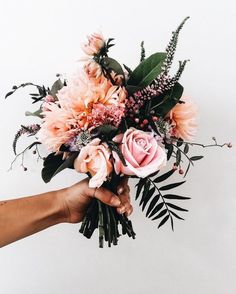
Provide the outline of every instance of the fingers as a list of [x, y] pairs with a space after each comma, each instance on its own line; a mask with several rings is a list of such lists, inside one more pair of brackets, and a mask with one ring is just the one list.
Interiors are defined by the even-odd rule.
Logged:
[[118, 195], [121, 201], [121, 205], [117, 208], [117, 212], [123, 214], [121, 213], [125, 213], [126, 216], [128, 216], [132, 213], [133, 209], [133, 208], [130, 202], [130, 194], [129, 196], [130, 189], [128, 185], [128, 178], [126, 177], [124, 177], [121, 182], [119, 186], [118, 187]]
[[94, 197], [98, 199], [104, 203], [111, 206], [115, 207], [119, 207], [121, 205], [121, 201], [118, 196], [115, 195], [115, 194], [108, 190], [103, 187], [101, 187], [94, 190], [93, 198]]

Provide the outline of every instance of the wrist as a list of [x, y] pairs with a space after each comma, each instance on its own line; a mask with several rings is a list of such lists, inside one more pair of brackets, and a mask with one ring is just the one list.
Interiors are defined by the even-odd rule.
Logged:
[[66, 203], [67, 188], [65, 188], [52, 192], [55, 194], [54, 196], [56, 203], [56, 204], [58, 208], [58, 213], [57, 218], [58, 216], [58, 221], [59, 223], [70, 222], [70, 212], [68, 207]]

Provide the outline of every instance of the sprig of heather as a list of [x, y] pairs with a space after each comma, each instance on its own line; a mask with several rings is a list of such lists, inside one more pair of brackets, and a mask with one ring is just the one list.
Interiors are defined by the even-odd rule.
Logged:
[[30, 136], [32, 136], [36, 134], [39, 130], [40, 129], [40, 125], [36, 124], [31, 124], [33, 125], [25, 126], [23, 124], [16, 134], [14, 138], [12, 147], [13, 147], [14, 154], [17, 155], [16, 149], [17, 143], [19, 139], [22, 135], [26, 134]]

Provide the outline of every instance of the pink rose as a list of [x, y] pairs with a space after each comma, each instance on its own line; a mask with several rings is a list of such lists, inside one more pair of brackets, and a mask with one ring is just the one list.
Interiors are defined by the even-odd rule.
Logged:
[[113, 156], [115, 160], [114, 167], [116, 174], [122, 173], [126, 175], [135, 175], [139, 177], [143, 178], [155, 172], [161, 168], [166, 165], [167, 158], [166, 154], [165, 149], [158, 145], [157, 139], [155, 138], [153, 133], [149, 132], [145, 132], [134, 128], [129, 128], [123, 135], [119, 135], [114, 138], [114, 141], [121, 143], [120, 145], [120, 149], [125, 159], [127, 166], [124, 166], [116, 152], [113, 152]]
[[100, 33], [95, 33], [87, 37], [88, 41], [88, 42], [83, 44], [82, 47], [83, 51], [88, 55], [93, 55], [98, 54], [100, 50], [104, 47], [105, 43], [105, 41], [103, 35]]
[[112, 165], [110, 161], [110, 157], [111, 153], [106, 144], [100, 144], [101, 139], [95, 138], [97, 139], [92, 140], [88, 145], [82, 148], [78, 156], [75, 160], [74, 165], [75, 170], [82, 173], [90, 173], [92, 177], [89, 182], [89, 187], [94, 188], [100, 187], [107, 178], [107, 176], [111, 173], [112, 169]]

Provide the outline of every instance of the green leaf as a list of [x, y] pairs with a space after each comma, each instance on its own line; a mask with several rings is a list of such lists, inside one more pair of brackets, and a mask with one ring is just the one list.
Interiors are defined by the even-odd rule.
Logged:
[[62, 158], [63, 156], [62, 154], [58, 155], [55, 155], [55, 153], [52, 153], [48, 155], [44, 162], [44, 166], [42, 170], [42, 177], [44, 181], [44, 182], [48, 183], [55, 175], [64, 169], [68, 167], [72, 167], [72, 165], [76, 157], [77, 155], [78, 157], [78, 152], [74, 152], [67, 160], [63, 160]]
[[175, 171], [174, 169], [171, 170], [165, 173], [153, 180], [155, 183], [158, 183], [163, 181], [170, 177]]
[[167, 219], [168, 220], [170, 216], [168, 213], [168, 215], [164, 217], [158, 226], [158, 228], [159, 228], [166, 223]]
[[180, 166], [179, 165], [181, 161], [181, 151], [178, 149], [176, 153], [176, 166]]
[[171, 203], [166, 202], [166, 204], [167, 206], [172, 208], [176, 210], [183, 211], [189, 211], [186, 209], [184, 209], [178, 206]]
[[183, 218], [178, 215], [174, 212], [170, 210], [169, 211], [172, 215], [178, 219], [183, 220], [185, 220]]
[[63, 170], [67, 168], [73, 168], [73, 164], [78, 155], [79, 152], [74, 152], [61, 164], [53, 174], [52, 177], [53, 177], [57, 174]]
[[183, 142], [183, 139], [179, 138], [178, 142], [177, 140], [177, 145], [178, 147], [182, 146]]
[[159, 194], [155, 196], [150, 203], [150, 204], [146, 213], [146, 217], [149, 217], [150, 212], [152, 211], [158, 201], [160, 197], [160, 194]]
[[160, 104], [156, 110], [156, 115], [159, 116], [163, 117], [168, 114], [168, 113], [178, 102], [182, 96], [184, 88], [183, 87], [183, 86], [178, 83], [176, 83], [172, 90], [163, 98], [163, 103]]
[[131, 85], [142, 87], [146, 87], [147, 86], [161, 73], [162, 69], [163, 63], [166, 57], [166, 53], [155, 53], [140, 63], [131, 74], [127, 83]]
[[144, 185], [144, 188], [141, 200], [139, 205], [141, 206], [149, 191], [150, 187], [150, 181], [146, 181]]
[[32, 116], [36, 117], [43, 118], [42, 111], [42, 110], [40, 107], [37, 111], [33, 112], [27, 111], [25, 112], [25, 116]]
[[183, 184], [184, 183], [186, 182], [184, 181], [180, 182], [174, 183], [161, 187], [160, 190], [162, 191], [169, 190], [177, 187]]
[[127, 65], [123, 64], [124, 67], [129, 74], [129, 76], [132, 72], [132, 71]]
[[190, 160], [195, 161], [202, 159], [204, 156], [194, 156], [190, 158]]
[[155, 207], [151, 213], [148, 217], [150, 218], [155, 215], [158, 211], [160, 211], [164, 204], [162, 201], [161, 203], [160, 203], [156, 206]]
[[136, 92], [142, 89], [141, 87], [131, 85], [127, 85], [126, 88], [127, 92], [128, 90], [129, 95], [131, 95]]
[[5, 96], [5, 99], [14, 93], [16, 91], [12, 91], [8, 92]]
[[135, 195], [135, 200], [137, 200], [145, 183], [146, 181], [142, 178], [141, 178], [136, 186], [137, 186], [136, 197]]
[[187, 154], [189, 150], [189, 144], [186, 143], [184, 149], [184, 153]]
[[168, 150], [167, 155], [167, 160], [169, 160], [170, 159], [173, 152], [174, 148], [172, 144], [168, 144], [167, 147]]
[[115, 59], [108, 57], [104, 57], [103, 60], [103, 65], [104, 65], [106, 69], [111, 70], [113, 70], [117, 75], [121, 75], [124, 76], [124, 73], [122, 67]]
[[155, 191], [155, 190], [154, 186], [152, 189], [150, 189], [143, 200], [142, 210], [143, 212], [148, 202], [151, 198], [153, 195]]
[[186, 197], [173, 194], [167, 194], [162, 196], [165, 198], [168, 199], [185, 200], [192, 199], [190, 197]]
[[151, 220], [155, 220], [159, 218], [160, 218], [165, 215], [168, 210], [166, 209], [163, 210], [156, 216]]
[[184, 179], [185, 178], [190, 168], [191, 162], [189, 162], [188, 166], [184, 175]]
[[55, 81], [50, 90], [50, 94], [55, 98], [57, 99], [57, 95], [58, 91], [64, 87], [64, 85], [62, 81], [60, 80], [62, 79], [59, 79]]

